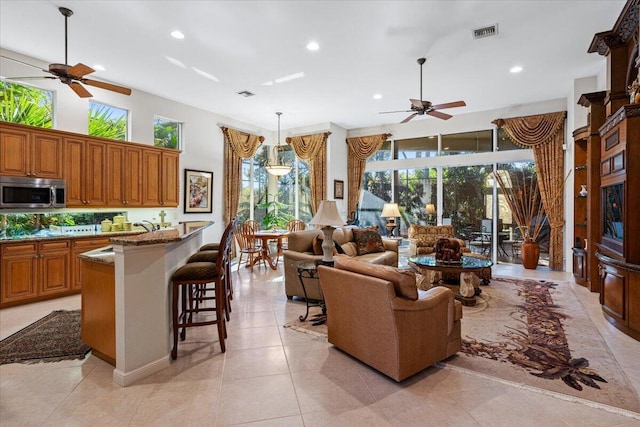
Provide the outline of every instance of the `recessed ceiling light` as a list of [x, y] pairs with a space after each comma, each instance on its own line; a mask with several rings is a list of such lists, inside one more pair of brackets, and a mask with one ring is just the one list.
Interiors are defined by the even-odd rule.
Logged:
[[272, 81], [267, 81], [263, 83], [260, 84], [263, 86], [270, 86], [274, 84], [274, 82]]
[[313, 41], [312, 41], [307, 44], [306, 48], [311, 51], [315, 51], [319, 50], [319, 45], [317, 42]]
[[519, 66], [513, 66], [510, 70], [511, 73], [518, 73], [522, 71], [523, 69], [523, 67]]
[[185, 36], [182, 32], [178, 30], [175, 30], [171, 32], [171, 36], [177, 39], [184, 39], [185, 37]]
[[188, 68], [180, 61], [174, 58], [169, 56], [165, 56], [165, 60], [166, 59], [173, 64], [184, 69]]
[[304, 72], [299, 72], [293, 74], [276, 79], [275, 78], [275, 83], [280, 83], [292, 80], [303, 77], [305, 76]]
[[95, 64], [97, 65], [93, 65], [93, 67], [91, 67], [98, 71], [105, 71], [105, 67], [99, 64]]
[[379, 100], [377, 99], [382, 99], [382, 95], [378, 93], [379, 94], [375, 94], [373, 95], [373, 99]]
[[219, 79], [211, 74], [199, 69], [195, 67], [192, 67], [193, 70], [198, 74], [206, 78], [216, 82], [219, 82]]

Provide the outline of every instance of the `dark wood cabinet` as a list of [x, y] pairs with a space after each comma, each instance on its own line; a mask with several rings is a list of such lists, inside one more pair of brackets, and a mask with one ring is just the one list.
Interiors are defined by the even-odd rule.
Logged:
[[62, 137], [45, 129], [38, 131], [29, 131], [16, 127], [9, 123], [0, 123], [0, 174], [10, 176], [56, 179], [63, 179], [63, 150]]

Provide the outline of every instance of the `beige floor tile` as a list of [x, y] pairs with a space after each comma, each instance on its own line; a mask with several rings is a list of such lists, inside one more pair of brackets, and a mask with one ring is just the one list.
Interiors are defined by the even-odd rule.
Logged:
[[300, 415], [298, 403], [292, 382], [289, 374], [264, 376], [224, 381], [221, 389], [218, 425], [224, 425], [236, 424]]
[[294, 416], [277, 418], [258, 421], [254, 422], [235, 424], [233, 425], [235, 426], [266, 427], [301, 427], [305, 426], [305, 424], [302, 417], [298, 415], [299, 416]]
[[[280, 326], [273, 326], [250, 328], [236, 329], [235, 333], [230, 333], [227, 340], [227, 349], [234, 350], [262, 347], [277, 346], [281, 345], [279, 330]], [[240, 329], [243, 333], [239, 333]]]
[[228, 380], [279, 374], [289, 374], [289, 369], [283, 348], [281, 347], [266, 347], [235, 350], [227, 350], [224, 373], [224, 380]]

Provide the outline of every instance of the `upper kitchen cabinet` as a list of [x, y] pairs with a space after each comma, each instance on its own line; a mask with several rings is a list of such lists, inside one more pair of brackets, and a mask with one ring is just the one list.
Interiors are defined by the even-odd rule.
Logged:
[[0, 123], [0, 175], [8, 176], [59, 179], [63, 178], [63, 144], [61, 136], [53, 134], [46, 130], [38, 131], [31, 131], [20, 129], [5, 123]]
[[137, 146], [133, 147], [122, 144], [114, 144], [107, 145], [107, 165], [106, 169], [107, 177], [106, 181], [107, 191], [107, 195], [106, 202], [107, 206], [122, 207], [138, 207], [142, 206], [142, 179], [143, 175], [142, 168], [143, 149]]
[[89, 140], [68, 137], [64, 139], [65, 155], [66, 159], [64, 179], [66, 180], [66, 201], [67, 207], [101, 207], [106, 205], [106, 193], [105, 184], [106, 144]]
[[153, 150], [149, 149], [143, 151], [143, 206], [151, 206], [174, 207], [178, 206], [179, 189], [178, 188], [179, 152], [174, 150]]

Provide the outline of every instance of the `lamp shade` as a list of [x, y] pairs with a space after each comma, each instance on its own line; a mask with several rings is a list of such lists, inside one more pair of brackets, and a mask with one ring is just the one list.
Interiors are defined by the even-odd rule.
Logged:
[[425, 209], [427, 214], [431, 214], [429, 215], [435, 214], [436, 210], [434, 204], [430, 203], [426, 205]]
[[310, 222], [310, 224], [318, 225], [341, 226], [345, 224], [345, 222], [340, 216], [338, 212], [336, 202], [334, 201], [325, 200], [321, 202], [318, 210], [313, 218]]
[[382, 212], [381, 217], [386, 218], [393, 217], [393, 218], [402, 216], [401, 215], [398, 206], [396, 203], [385, 203]]

